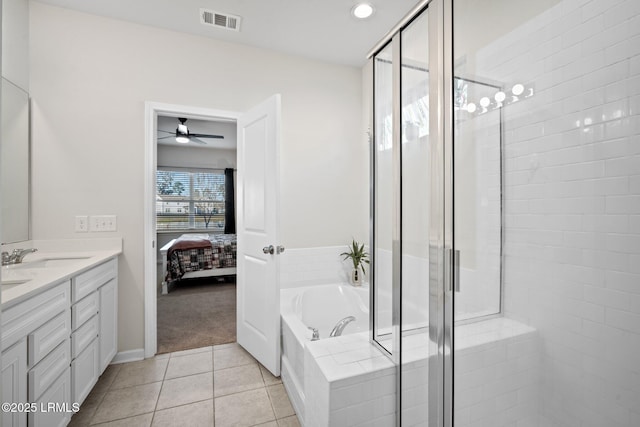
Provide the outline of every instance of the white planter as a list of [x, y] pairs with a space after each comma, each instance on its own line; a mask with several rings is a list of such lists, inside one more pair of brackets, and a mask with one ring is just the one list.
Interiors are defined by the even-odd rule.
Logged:
[[363, 273], [361, 272], [359, 268], [356, 268], [352, 270], [351, 277], [351, 284], [354, 286], [360, 286], [362, 285], [363, 277], [362, 278]]

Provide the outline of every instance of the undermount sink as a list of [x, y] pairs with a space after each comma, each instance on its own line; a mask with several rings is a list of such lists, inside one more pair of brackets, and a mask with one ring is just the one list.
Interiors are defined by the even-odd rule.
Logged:
[[28, 282], [30, 280], [28, 279], [17, 279], [13, 280], [4, 280], [0, 281], [0, 285], [2, 286], [2, 289], [8, 289]]
[[67, 265], [71, 265], [78, 262], [78, 261], [87, 259], [90, 257], [82, 256], [77, 257], [49, 257], [36, 260], [19, 264], [15, 264], [13, 267], [14, 269], [33, 268], [53, 268], [66, 267]]

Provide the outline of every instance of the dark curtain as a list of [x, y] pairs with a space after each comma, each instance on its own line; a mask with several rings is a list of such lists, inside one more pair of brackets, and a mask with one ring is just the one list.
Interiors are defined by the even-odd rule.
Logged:
[[235, 191], [234, 176], [234, 170], [230, 168], [226, 168], [225, 171], [225, 227], [224, 234], [236, 234], [235, 215], [235, 204], [234, 195]]

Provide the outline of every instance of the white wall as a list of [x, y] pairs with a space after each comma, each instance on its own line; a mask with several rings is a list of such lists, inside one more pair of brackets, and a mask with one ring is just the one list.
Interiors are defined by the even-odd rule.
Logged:
[[[502, 81], [508, 89], [518, 81], [536, 89], [533, 97], [504, 107], [504, 269], [505, 315], [537, 328], [543, 348], [541, 360], [540, 426], [640, 426], [640, 2], [633, 0], [565, 0], [513, 30], [508, 30], [475, 53], [457, 72]], [[476, 44], [476, 33], [456, 37], [457, 43]], [[483, 23], [481, 10], [474, 14], [461, 8], [458, 12]], [[506, 0], [502, 2], [524, 6], [532, 2]]]
[[198, 147], [184, 147], [165, 145], [158, 145], [157, 156], [157, 163], [158, 167], [173, 167], [196, 168], [215, 168], [219, 169], [230, 168], [235, 168], [237, 164], [237, 151], [233, 150], [204, 148]]
[[[33, 2], [31, 6], [31, 93], [33, 100], [33, 214], [32, 219], [33, 237], [38, 239], [79, 237], [73, 231], [75, 214], [118, 214], [118, 233], [124, 237], [124, 251], [120, 264], [120, 351], [143, 348], [143, 255], [144, 101], [153, 101], [243, 112], [275, 93], [282, 93], [281, 198], [281, 244], [288, 248], [344, 245], [353, 237], [363, 240], [367, 237], [367, 148], [362, 127], [361, 73], [359, 69], [313, 61], [259, 49], [84, 14]], [[172, 60], [177, 53], [190, 60], [187, 67]]]

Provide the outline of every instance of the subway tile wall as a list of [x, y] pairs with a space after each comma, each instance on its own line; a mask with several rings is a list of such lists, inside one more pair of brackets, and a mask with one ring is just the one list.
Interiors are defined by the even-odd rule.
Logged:
[[[280, 276], [282, 289], [297, 287], [329, 284], [350, 283], [350, 278], [352, 267], [351, 261], [343, 260], [341, 253], [348, 251], [347, 245], [343, 246], [338, 246], [288, 249], [280, 255]], [[369, 280], [365, 275], [365, 281]]]
[[[504, 140], [503, 162], [504, 184], [504, 311], [507, 317], [527, 323], [537, 329], [542, 348], [539, 402], [541, 426], [638, 426], [640, 418], [640, 0], [564, 0], [476, 52], [474, 65], [469, 61], [457, 71], [503, 82], [506, 92], [517, 82], [533, 89], [533, 96], [503, 107]], [[498, 111], [486, 113], [498, 118]]]

